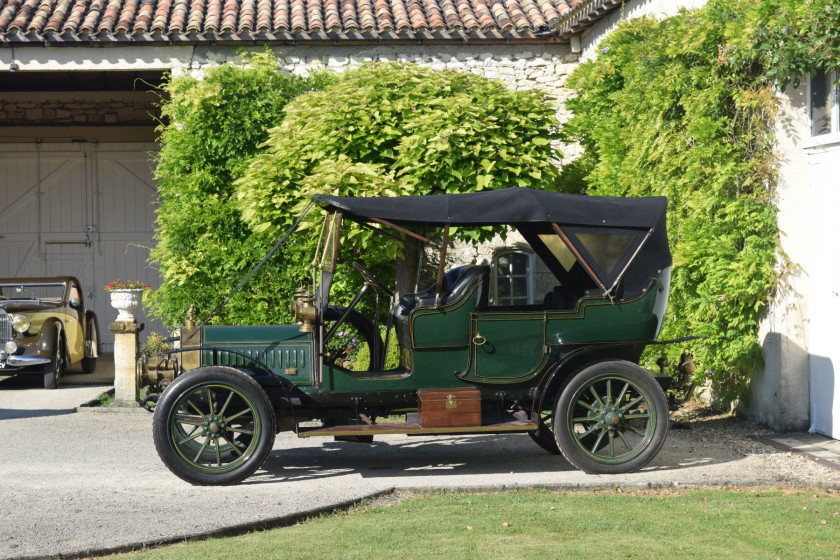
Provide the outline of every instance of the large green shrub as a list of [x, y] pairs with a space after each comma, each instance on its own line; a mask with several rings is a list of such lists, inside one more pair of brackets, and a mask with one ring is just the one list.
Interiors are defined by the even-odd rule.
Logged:
[[840, 66], [840, 4], [835, 0], [715, 0], [713, 9], [723, 15], [728, 22], [726, 26], [726, 45], [720, 54], [736, 71], [758, 67], [769, 80], [775, 80], [779, 89], [783, 89], [789, 84], [798, 87], [802, 78], [809, 72], [820, 69], [833, 70]]
[[[509, 91], [501, 82], [455, 71], [437, 71], [409, 64], [372, 64], [344, 73], [325, 89], [299, 96], [286, 107], [286, 117], [280, 126], [271, 130], [264, 152], [252, 158], [244, 175], [237, 181], [239, 205], [247, 223], [257, 232], [273, 238], [289, 226], [314, 192], [358, 196], [409, 195], [466, 192], [515, 186], [553, 188], [559, 172], [552, 162], [556, 155], [550, 143], [556, 136], [555, 110], [542, 93]], [[341, 255], [342, 263], [358, 259], [390, 285], [395, 258], [401, 254], [402, 246], [384, 236], [348, 225]], [[336, 275], [335, 302], [346, 300], [358, 284], [358, 276], [348, 269]], [[277, 292], [290, 296], [296, 285], [277, 285]], [[305, 258], [293, 265], [304, 271], [309, 270]], [[312, 244], [318, 231], [303, 231]]]
[[[776, 220], [773, 120], [776, 114], [775, 89], [797, 81], [808, 70], [838, 64], [840, 8], [829, 0], [713, 0], [703, 8], [660, 21], [644, 18], [624, 23], [603, 42], [596, 60], [579, 67], [568, 82], [578, 95], [568, 103], [575, 115], [562, 131], [565, 141], [579, 141], [585, 149], [582, 157], [562, 172], [565, 189], [578, 190], [582, 179], [589, 194], [626, 196], [663, 195], [669, 196], [669, 235], [675, 263], [664, 337], [699, 335], [704, 339], [690, 344], [699, 365], [697, 377], [711, 376], [724, 401], [744, 395], [751, 376], [763, 368], [763, 356], [758, 337], [758, 326], [785, 267]], [[671, 348], [673, 359], [683, 348]]]
[[[159, 194], [156, 227], [156, 246], [152, 252], [153, 263], [159, 267], [164, 282], [151, 298], [153, 312], [170, 325], [179, 324], [187, 307], [193, 303], [200, 316], [211, 310], [265, 253], [272, 241], [264, 235], [254, 234], [242, 220], [240, 212], [231, 201], [234, 180], [241, 175], [246, 163], [268, 136], [268, 129], [282, 122], [285, 104], [296, 95], [321, 87], [329, 81], [329, 76], [320, 74], [305, 78], [288, 75], [278, 69], [273, 54], [262, 53], [245, 59], [246, 65], [227, 64], [208, 70], [202, 80], [187, 76], [171, 77], [164, 87], [167, 100], [161, 108], [165, 122], [159, 128], [161, 149], [157, 158], [156, 176]], [[264, 322], [273, 318], [273, 308], [288, 302], [274, 297], [272, 285], [280, 281], [296, 282], [298, 278], [289, 278], [299, 269], [274, 265], [275, 261], [249, 285], [248, 293], [260, 293], [260, 298], [236, 297], [215, 320], [222, 323]], [[298, 247], [292, 245], [286, 253], [294, 255]]]

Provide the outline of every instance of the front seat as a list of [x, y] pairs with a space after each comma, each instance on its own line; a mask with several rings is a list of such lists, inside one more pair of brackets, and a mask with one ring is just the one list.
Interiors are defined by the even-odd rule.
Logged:
[[[466, 265], [451, 270], [442, 277], [440, 295], [438, 301], [439, 305], [443, 306], [456, 301], [462, 296], [476, 277], [489, 276], [490, 267], [485, 265]], [[428, 288], [420, 292], [402, 294], [394, 310], [394, 319], [405, 321], [413, 309], [420, 307], [430, 307], [435, 305], [435, 297], [437, 282]], [[488, 293], [486, 282], [480, 281], [478, 288], [480, 290], [477, 310], [487, 307]]]

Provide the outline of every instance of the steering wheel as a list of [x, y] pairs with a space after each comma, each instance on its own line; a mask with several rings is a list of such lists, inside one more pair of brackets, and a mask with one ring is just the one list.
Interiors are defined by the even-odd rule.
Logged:
[[355, 261], [351, 264], [359, 273], [363, 277], [365, 281], [371, 284], [381, 290], [390, 297], [393, 297], [393, 292], [387, 288], [379, 281], [375, 278], [371, 272], [366, 269], [360, 264]]

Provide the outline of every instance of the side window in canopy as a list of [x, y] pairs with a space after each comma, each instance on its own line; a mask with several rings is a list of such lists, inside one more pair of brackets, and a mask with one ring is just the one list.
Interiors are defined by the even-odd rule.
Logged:
[[567, 273], [574, 265], [577, 259], [570, 249], [556, 233], [552, 232], [537, 235], [539, 238], [561, 265]]
[[576, 232], [575, 236], [579, 242], [593, 258], [598, 267], [610, 277], [616, 273], [615, 269], [636, 237], [636, 233], [606, 233], [602, 232], [592, 233]]

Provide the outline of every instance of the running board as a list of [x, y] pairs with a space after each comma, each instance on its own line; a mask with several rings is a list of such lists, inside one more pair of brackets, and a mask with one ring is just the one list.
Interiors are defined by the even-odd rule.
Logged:
[[349, 425], [342, 425], [323, 428], [305, 429], [299, 430], [298, 437], [320, 437], [374, 435], [401, 434], [412, 435], [478, 434], [487, 433], [528, 432], [537, 430], [537, 424], [529, 420], [517, 420], [511, 422], [473, 426], [445, 427], [434, 427], [424, 428], [420, 425], [415, 423], [392, 423]]

